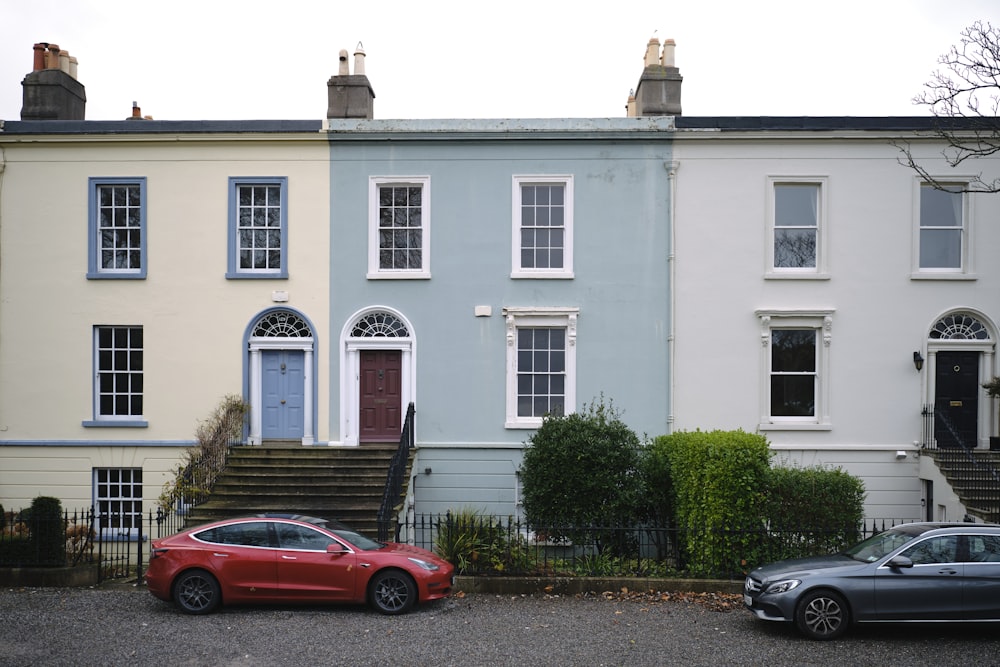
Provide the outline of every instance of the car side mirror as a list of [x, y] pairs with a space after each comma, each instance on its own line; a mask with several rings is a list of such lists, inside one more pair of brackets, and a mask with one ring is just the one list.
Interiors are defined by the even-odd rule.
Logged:
[[911, 559], [902, 555], [898, 555], [887, 561], [889, 566], [894, 569], [911, 568], [913, 567], [913, 563]]
[[349, 552], [344, 546], [337, 542], [335, 542], [328, 545], [326, 551], [329, 554], [339, 555]]

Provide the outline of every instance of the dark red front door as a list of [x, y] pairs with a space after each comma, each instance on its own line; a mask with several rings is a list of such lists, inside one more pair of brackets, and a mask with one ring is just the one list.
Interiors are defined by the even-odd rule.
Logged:
[[361, 354], [360, 377], [360, 431], [359, 436], [361, 442], [392, 442], [399, 439], [401, 426], [401, 352], [397, 350], [363, 350]]

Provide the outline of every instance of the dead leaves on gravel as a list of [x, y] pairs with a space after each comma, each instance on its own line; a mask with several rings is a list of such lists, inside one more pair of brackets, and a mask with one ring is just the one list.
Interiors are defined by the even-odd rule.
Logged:
[[577, 595], [578, 598], [600, 598], [608, 601], [625, 602], [636, 602], [646, 604], [680, 603], [697, 605], [711, 611], [722, 612], [727, 612], [743, 608], [742, 596], [738, 594], [711, 592], [686, 592], [682, 591], [664, 592], [651, 590], [647, 591], [634, 591], [624, 587], [617, 591], [591, 592]]

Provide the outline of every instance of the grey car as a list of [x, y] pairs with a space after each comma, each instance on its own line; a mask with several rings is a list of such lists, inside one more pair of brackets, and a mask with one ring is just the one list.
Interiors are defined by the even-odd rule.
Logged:
[[832, 639], [840, 636], [854, 623], [891, 622], [1000, 622], [1000, 525], [973, 523], [911, 523], [899, 525], [867, 539], [839, 554], [780, 561], [753, 569], [744, 583], [744, 603], [759, 619], [793, 623], [801, 633], [813, 639]]

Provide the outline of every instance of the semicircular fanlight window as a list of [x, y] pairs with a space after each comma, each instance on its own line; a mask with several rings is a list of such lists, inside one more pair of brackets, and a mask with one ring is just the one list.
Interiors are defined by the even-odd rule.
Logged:
[[383, 337], [392, 338], [408, 337], [409, 333], [403, 322], [397, 317], [390, 313], [380, 311], [366, 314], [357, 321], [351, 332], [351, 336], [357, 338]]
[[990, 340], [990, 334], [985, 325], [975, 317], [967, 313], [954, 313], [941, 318], [932, 328], [929, 334], [929, 339], [956, 340]]

